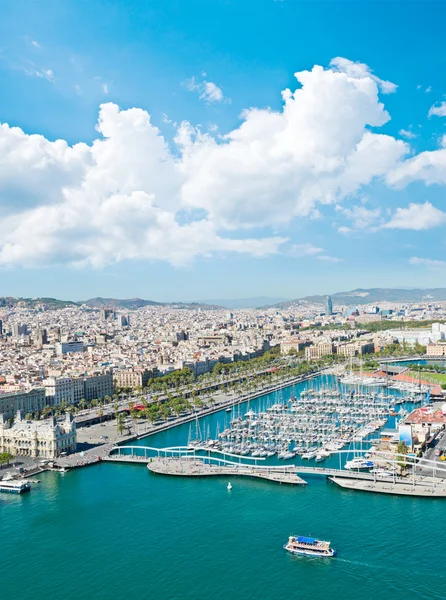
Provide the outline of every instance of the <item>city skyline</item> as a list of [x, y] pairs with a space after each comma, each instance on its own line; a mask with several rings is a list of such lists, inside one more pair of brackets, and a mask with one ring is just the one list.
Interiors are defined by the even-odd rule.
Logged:
[[[260, 10], [254, 13], [247, 2], [133, 2], [127, 5], [105, 1], [99, 7], [49, 1], [43, 14], [33, 2], [6, 3], [2, 21], [0, 128], [0, 270], [5, 295], [70, 299], [95, 297], [142, 298], [164, 301], [277, 296], [292, 299], [308, 295], [372, 287], [413, 288], [439, 287], [438, 280], [445, 274], [443, 192], [446, 181], [445, 90], [442, 76], [441, 23], [445, 8], [433, 2], [409, 4], [402, 15], [398, 2], [381, 4], [364, 2], [346, 9], [346, 5], [324, 3], [325, 19], [319, 22], [319, 8], [309, 3], [259, 1]], [[407, 44], [406, 32], [429, 24], [429, 50]], [[102, 28], [96, 26], [104, 13], [108, 13]], [[381, 33], [379, 49], [376, 45], [376, 26]]]

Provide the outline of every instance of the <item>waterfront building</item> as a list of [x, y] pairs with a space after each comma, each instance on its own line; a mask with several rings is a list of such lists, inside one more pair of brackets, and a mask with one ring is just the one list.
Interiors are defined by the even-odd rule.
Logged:
[[342, 343], [338, 344], [336, 348], [336, 353], [341, 356], [350, 357], [371, 353], [375, 352], [375, 347], [373, 341], [354, 341], [356, 342]]
[[44, 387], [30, 389], [3, 393], [0, 390], [0, 412], [8, 417], [12, 417], [19, 410], [25, 413], [33, 413], [42, 410], [47, 404]]
[[73, 385], [73, 379], [70, 377], [51, 377], [42, 381], [45, 388], [47, 400], [47, 404], [53, 406], [59, 406], [63, 401], [68, 405], [75, 404], [74, 400]]
[[106, 396], [112, 397], [114, 390], [113, 373], [111, 369], [105, 372], [96, 372], [84, 377], [84, 398], [88, 401], [95, 399], [102, 399]]
[[69, 454], [75, 452], [77, 443], [76, 426], [69, 412], [63, 420], [57, 421], [55, 417], [43, 420], [24, 420], [20, 409], [14, 422], [11, 426], [4, 414], [0, 412], [0, 452], [7, 452], [15, 456], [26, 456], [36, 458], [56, 459], [63, 453]]
[[112, 396], [114, 392], [113, 375], [111, 370], [90, 373], [75, 377], [74, 376], [52, 377], [42, 380], [46, 391], [47, 404], [54, 406], [59, 406], [63, 401], [68, 405], [76, 405], [83, 399], [90, 400], [102, 398], [106, 396]]
[[399, 343], [413, 344], [418, 343], [422, 345], [426, 345], [435, 342], [441, 341], [446, 339], [446, 325], [438, 323], [433, 323], [431, 328], [409, 328], [402, 330], [395, 329], [386, 331], [387, 335], [396, 338]]
[[307, 341], [303, 341], [299, 339], [293, 339], [289, 340], [281, 341], [280, 346], [281, 354], [287, 355], [291, 349], [295, 349], [298, 352], [304, 349], [308, 346], [310, 346], [310, 342]]
[[143, 369], [139, 369], [123, 369], [115, 371], [113, 375], [114, 381], [117, 387], [124, 387], [135, 388], [140, 387], [142, 388], [147, 386], [149, 379], [155, 376], [154, 370]]
[[320, 342], [313, 346], [307, 347], [305, 350], [305, 356], [307, 360], [319, 359], [323, 356], [332, 355], [334, 350], [334, 346], [332, 342]]

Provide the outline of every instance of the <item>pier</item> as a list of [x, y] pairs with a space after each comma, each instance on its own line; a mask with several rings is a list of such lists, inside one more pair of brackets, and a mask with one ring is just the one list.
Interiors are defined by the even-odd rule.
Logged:
[[250, 465], [233, 463], [219, 459], [215, 459], [219, 463], [205, 462], [205, 460], [194, 457], [188, 458], [182, 457], [180, 458], [155, 458], [146, 465], [151, 472], [158, 474], [191, 477], [206, 477], [210, 476], [231, 477], [248, 477], [268, 480], [282, 484], [301, 485], [306, 485], [306, 482], [296, 474], [296, 470], [294, 466], [281, 466], [275, 467]]
[[[183, 447], [158, 448], [134, 446], [130, 447], [119, 447], [112, 449], [118, 452], [103, 458], [104, 462], [109, 462], [133, 464], [146, 464], [148, 469], [153, 473], [167, 475], [201, 477], [215, 476], [234, 477], [247, 477], [263, 479], [283, 484], [300, 485], [306, 485], [306, 481], [297, 475], [295, 465], [276, 466], [241, 463], [241, 459], [247, 459], [257, 463], [257, 459], [226, 454], [225, 456], [233, 456], [239, 458], [239, 462], [231, 461], [221, 457], [211, 456], [198, 456], [194, 450]], [[133, 451], [143, 450], [143, 454], [133, 454]], [[121, 450], [131, 450], [132, 454], [122, 453]], [[155, 452], [157, 456], [149, 456]]]
[[[407, 476], [398, 475], [394, 470], [392, 475], [348, 469], [289, 465], [274, 465], [264, 464], [265, 458], [242, 456], [214, 450], [203, 454], [196, 453], [205, 450], [184, 446], [178, 446], [166, 448], [158, 448], [146, 446], [115, 446], [103, 460], [109, 462], [146, 465], [152, 473], [172, 476], [199, 477], [217, 476], [226, 477], [247, 477], [268, 480], [283, 484], [306, 485], [307, 481], [300, 476], [322, 476], [341, 487], [347, 489], [408, 496], [446, 497], [446, 467], [438, 465], [434, 461], [423, 459], [408, 465], [410, 472]], [[390, 458], [387, 453], [375, 452], [375, 460], [396, 466], [397, 456]], [[433, 476], [421, 475], [420, 469], [433, 466]], [[351, 453], [349, 451], [338, 451], [339, 455]]]
[[386, 494], [423, 497], [431, 497], [446, 498], [446, 481], [430, 478], [417, 478], [414, 484], [410, 479], [398, 479], [395, 481], [376, 480], [366, 481], [355, 478], [345, 478], [337, 476], [335, 477], [329, 477], [331, 481], [341, 487], [347, 489]]

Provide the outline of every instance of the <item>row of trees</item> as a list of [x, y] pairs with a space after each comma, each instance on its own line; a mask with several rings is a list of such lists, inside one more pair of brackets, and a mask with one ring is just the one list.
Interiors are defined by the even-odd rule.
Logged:
[[33, 413], [27, 413], [25, 416], [26, 419], [44, 419], [50, 416], [54, 416], [58, 417], [67, 413], [77, 414], [81, 411], [90, 408], [98, 408], [98, 412], [103, 412], [102, 408], [115, 404], [119, 398], [118, 394], [114, 394], [112, 397], [107, 395], [103, 398], [89, 400], [89, 401], [84, 398], [76, 405], [69, 404], [63, 399], [60, 404], [61, 405], [55, 406], [46, 405], [41, 411], [37, 411]]
[[[262, 390], [267, 386], [275, 384], [293, 377], [313, 371], [318, 365], [302, 362], [290, 362], [289, 358], [285, 360], [281, 359], [277, 353], [273, 353], [262, 361], [256, 359], [242, 363], [217, 364], [212, 373], [208, 373], [190, 383], [179, 390], [166, 391], [166, 399], [160, 400], [158, 396], [153, 396], [154, 402], [149, 403], [145, 398], [137, 402], [143, 404], [143, 409], [136, 409], [134, 403], [129, 403], [130, 415], [135, 424], [139, 418], [144, 418], [153, 423], [166, 421], [172, 418], [213, 406], [215, 402], [214, 393], [221, 391], [238, 396]], [[122, 433], [125, 429], [125, 417], [117, 416], [117, 425], [118, 433]], [[272, 364], [275, 365], [269, 370], [259, 370]], [[327, 364], [323, 359], [318, 364]]]

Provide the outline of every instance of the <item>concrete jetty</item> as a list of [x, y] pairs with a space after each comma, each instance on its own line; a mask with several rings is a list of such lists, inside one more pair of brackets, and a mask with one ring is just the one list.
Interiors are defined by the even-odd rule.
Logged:
[[435, 497], [446, 498], [446, 483], [442, 480], [436, 480], [432, 481], [433, 478], [419, 479], [413, 484], [410, 479], [395, 482], [391, 481], [366, 481], [361, 479], [333, 477], [329, 477], [330, 481], [343, 488], [354, 490], [386, 494], [410, 496]]
[[152, 473], [175, 476], [196, 477], [218, 476], [227, 477], [246, 477], [263, 479], [283, 484], [300, 485], [306, 485], [306, 482], [295, 473], [295, 466], [274, 467], [247, 465], [233, 463], [219, 464], [206, 463], [199, 459], [187, 459], [182, 458], [153, 458], [147, 463], [147, 467]]

